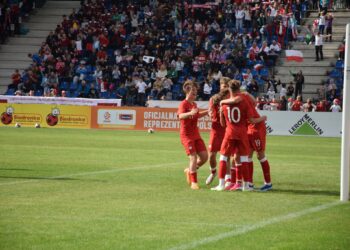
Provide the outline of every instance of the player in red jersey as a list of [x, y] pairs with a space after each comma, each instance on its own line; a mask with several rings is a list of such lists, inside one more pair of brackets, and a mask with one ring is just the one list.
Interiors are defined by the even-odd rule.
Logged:
[[186, 94], [185, 100], [180, 103], [177, 114], [180, 120], [180, 138], [182, 143], [189, 158], [189, 168], [186, 168], [184, 171], [187, 177], [187, 181], [191, 188], [195, 190], [199, 189], [197, 178], [197, 169], [201, 166], [207, 161], [208, 157], [208, 153], [205, 144], [200, 135], [199, 130], [197, 126], [198, 119], [208, 114], [208, 111], [202, 111], [200, 112], [195, 101], [197, 94], [198, 86], [192, 81], [188, 80], [183, 84], [183, 89]]
[[[217, 93], [209, 101], [209, 114], [211, 118], [212, 124], [210, 134], [209, 144], [208, 149], [210, 168], [211, 173], [206, 180], [206, 185], [210, 185], [214, 179], [216, 175], [216, 169], [217, 163], [216, 158], [217, 154], [220, 150], [221, 144], [223, 140], [225, 133], [225, 128], [221, 126], [220, 121], [220, 116], [219, 111], [220, 107], [221, 93]], [[227, 77], [222, 77], [220, 80], [220, 92], [228, 88], [228, 83], [231, 79]]]
[[[262, 191], [267, 191], [273, 188], [272, 187], [270, 172], [270, 167], [269, 163], [265, 154], [266, 140], [266, 126], [264, 121], [257, 123], [252, 123], [248, 122], [248, 130], [247, 132], [249, 140], [250, 148], [251, 148], [248, 160], [248, 181], [250, 186], [253, 187], [253, 163], [252, 156], [255, 150], [256, 154], [257, 152], [257, 157], [260, 162], [263, 172], [265, 184], [259, 189]], [[249, 107], [252, 111], [253, 118], [259, 118], [260, 116], [256, 109], [256, 102], [253, 96], [247, 93], [241, 93], [240, 95], [249, 103]], [[223, 101], [222, 100], [222, 104], [227, 104], [232, 103], [236, 100], [232, 99], [228, 99]]]
[[[244, 183], [243, 187], [243, 191], [249, 191], [253, 190], [249, 186], [248, 156], [250, 151], [247, 132], [248, 120], [252, 123], [258, 123], [267, 120], [265, 116], [258, 118], [253, 118], [252, 110], [249, 108], [249, 104], [246, 99], [239, 95], [240, 86], [240, 82], [232, 79], [229, 84], [230, 99], [232, 103], [226, 104], [222, 100], [221, 113], [221, 122], [223, 126], [226, 125], [225, 136], [222, 143], [220, 152], [221, 156], [220, 157], [219, 172], [226, 171], [227, 158], [234, 154], [238, 154], [240, 157], [240, 162], [242, 165], [242, 171]], [[221, 175], [219, 178], [219, 184], [216, 190], [220, 191], [225, 189], [224, 180]], [[236, 186], [234, 190], [238, 189]]]

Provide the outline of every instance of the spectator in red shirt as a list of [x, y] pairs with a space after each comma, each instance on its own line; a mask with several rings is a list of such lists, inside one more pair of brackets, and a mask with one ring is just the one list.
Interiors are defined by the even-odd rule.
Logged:
[[291, 107], [291, 110], [294, 111], [301, 111], [301, 108], [303, 105], [300, 94], [298, 97], [297, 95], [297, 98], [293, 103]]
[[11, 77], [12, 81], [12, 82], [8, 87], [8, 89], [12, 89], [16, 90], [18, 89], [18, 85], [21, 81], [21, 76], [18, 69], [16, 69], [14, 73], [13, 73]]
[[321, 100], [316, 106], [316, 112], [327, 112], [327, 107], [326, 102], [325, 100]]

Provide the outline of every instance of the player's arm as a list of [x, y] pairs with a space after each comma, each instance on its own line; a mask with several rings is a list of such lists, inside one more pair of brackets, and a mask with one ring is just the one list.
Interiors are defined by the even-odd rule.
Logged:
[[206, 116], [209, 114], [209, 111], [207, 110], [203, 111], [198, 112], [199, 118]]
[[241, 100], [242, 102], [242, 97], [238, 96], [234, 97], [231, 97], [231, 98], [220, 101], [220, 106], [224, 105], [225, 104], [235, 104], [240, 102]]
[[266, 121], [267, 119], [267, 117], [266, 116], [262, 116], [258, 118], [254, 118], [250, 117], [249, 120], [250, 123], [255, 124]]
[[194, 115], [198, 114], [198, 108], [194, 108], [196, 109], [192, 109], [191, 111], [184, 113], [180, 113], [178, 116], [180, 120], [185, 119], [193, 118]]

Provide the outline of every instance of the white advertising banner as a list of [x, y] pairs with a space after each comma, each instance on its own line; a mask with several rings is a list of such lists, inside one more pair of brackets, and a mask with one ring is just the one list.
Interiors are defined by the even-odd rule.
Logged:
[[12, 96], [0, 95], [0, 101], [3, 100], [7, 102], [7, 103], [24, 104], [42, 104], [65, 105], [87, 106], [91, 106], [104, 105], [102, 104], [108, 105], [121, 106], [121, 99], [99, 99], [77, 98], [55, 97], [46, 97], [24, 96]]
[[336, 137], [341, 137], [341, 131], [342, 113], [324, 112], [307, 112], [275, 111], [258, 111], [262, 115], [267, 115], [266, 127], [267, 125], [267, 133], [271, 135], [308, 135], [313, 136]]
[[[330, 137], [341, 137], [342, 113], [324, 112], [309, 112], [307, 113], [303, 112], [281, 111], [258, 111], [262, 115], [266, 115], [268, 119], [266, 123], [267, 127], [267, 133], [271, 135], [306, 135]], [[148, 103], [149, 107], [168, 108], [178, 108], [180, 101], [164, 101], [150, 100]], [[208, 109], [208, 101], [198, 101], [197, 104], [200, 109]]]
[[101, 125], [105, 127], [134, 126], [136, 125], [136, 110], [129, 110], [109, 109], [99, 109], [97, 113], [97, 124], [101, 126]]

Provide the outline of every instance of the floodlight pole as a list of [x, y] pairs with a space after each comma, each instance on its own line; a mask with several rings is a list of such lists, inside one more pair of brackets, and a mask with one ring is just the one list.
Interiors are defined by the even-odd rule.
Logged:
[[350, 158], [350, 54], [350, 22], [346, 26], [346, 33], [345, 56], [344, 73], [343, 96], [343, 102], [342, 125], [342, 132], [341, 155], [341, 180], [340, 201], [349, 201], [349, 180]]

